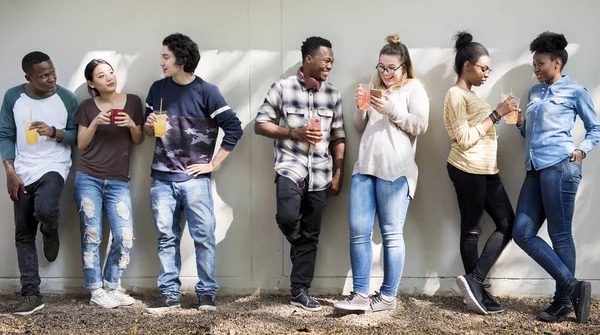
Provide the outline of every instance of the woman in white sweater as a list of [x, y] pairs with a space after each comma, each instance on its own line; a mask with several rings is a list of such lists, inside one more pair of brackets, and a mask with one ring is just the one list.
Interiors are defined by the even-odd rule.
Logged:
[[[349, 214], [350, 236], [350, 254], [353, 277], [353, 290], [347, 298], [335, 303], [333, 307], [349, 310], [366, 310], [377, 311], [395, 308], [397, 292], [404, 265], [405, 251], [403, 228], [409, 203], [415, 192], [418, 172], [415, 160], [416, 137], [425, 132], [428, 126], [429, 100], [421, 82], [415, 78], [409, 53], [407, 47], [401, 43], [398, 35], [391, 35], [386, 38], [387, 44], [381, 49], [377, 66], [378, 76], [373, 87], [382, 93], [380, 97], [370, 93], [370, 107], [366, 111], [357, 107], [354, 115], [353, 122], [357, 130], [362, 133], [358, 159], [354, 167], [350, 196]], [[384, 268], [384, 279], [379, 291], [371, 295], [369, 286], [372, 263], [372, 250], [371, 239], [376, 215], [377, 215], [383, 240]], [[365, 94], [369, 93], [359, 86], [355, 97], [357, 104]]]

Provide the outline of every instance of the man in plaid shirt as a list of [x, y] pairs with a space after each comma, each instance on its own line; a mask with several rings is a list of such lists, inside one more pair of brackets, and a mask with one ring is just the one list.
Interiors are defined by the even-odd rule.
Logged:
[[333, 65], [334, 60], [331, 43], [327, 40], [319, 37], [310, 37], [303, 44], [301, 48], [303, 63], [297, 74], [280, 80], [271, 86], [255, 120], [255, 133], [275, 139], [275, 158], [277, 210], [276, 220], [280, 229], [291, 245], [291, 304], [310, 311], [317, 311], [321, 309], [319, 302], [313, 299], [308, 293], [314, 275], [317, 247], [323, 211], [327, 202], [328, 195], [338, 195], [342, 186], [345, 143], [341, 96], [337, 89], [325, 81]]

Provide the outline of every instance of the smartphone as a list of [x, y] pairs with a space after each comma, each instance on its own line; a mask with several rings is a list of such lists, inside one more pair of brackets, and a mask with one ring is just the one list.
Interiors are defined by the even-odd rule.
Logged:
[[382, 97], [382, 91], [377, 89], [371, 89], [370, 91], [370, 95], [375, 97], [380, 98]]

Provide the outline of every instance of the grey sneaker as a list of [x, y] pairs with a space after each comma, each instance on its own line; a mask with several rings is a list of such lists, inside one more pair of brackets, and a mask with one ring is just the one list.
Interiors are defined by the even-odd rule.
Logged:
[[37, 296], [26, 296], [19, 306], [14, 310], [13, 314], [24, 316], [30, 315], [39, 310], [45, 307], [42, 298]]
[[338, 301], [334, 303], [334, 308], [346, 310], [354, 310], [365, 311], [370, 310], [370, 300], [368, 295], [364, 295], [352, 291], [349, 296], [342, 300]]
[[381, 293], [376, 291], [375, 294], [370, 296], [370, 310], [373, 311], [380, 311], [392, 309], [395, 309], [397, 305], [397, 301], [395, 297], [394, 296], [393, 300], [389, 301], [384, 298], [383, 297]]

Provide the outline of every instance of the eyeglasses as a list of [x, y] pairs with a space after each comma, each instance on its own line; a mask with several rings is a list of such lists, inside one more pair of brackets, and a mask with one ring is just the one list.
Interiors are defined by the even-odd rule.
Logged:
[[493, 71], [492, 69], [486, 66], [484, 66], [477, 64], [473, 64], [476, 66], [480, 68], [483, 73], [488, 72], [488, 73], [492, 73]]
[[379, 63], [376, 67], [377, 71], [380, 73], [384, 73], [393, 74], [397, 70], [405, 64], [400, 64], [399, 66], [395, 68], [391, 67], [384, 67], [383, 64]]

